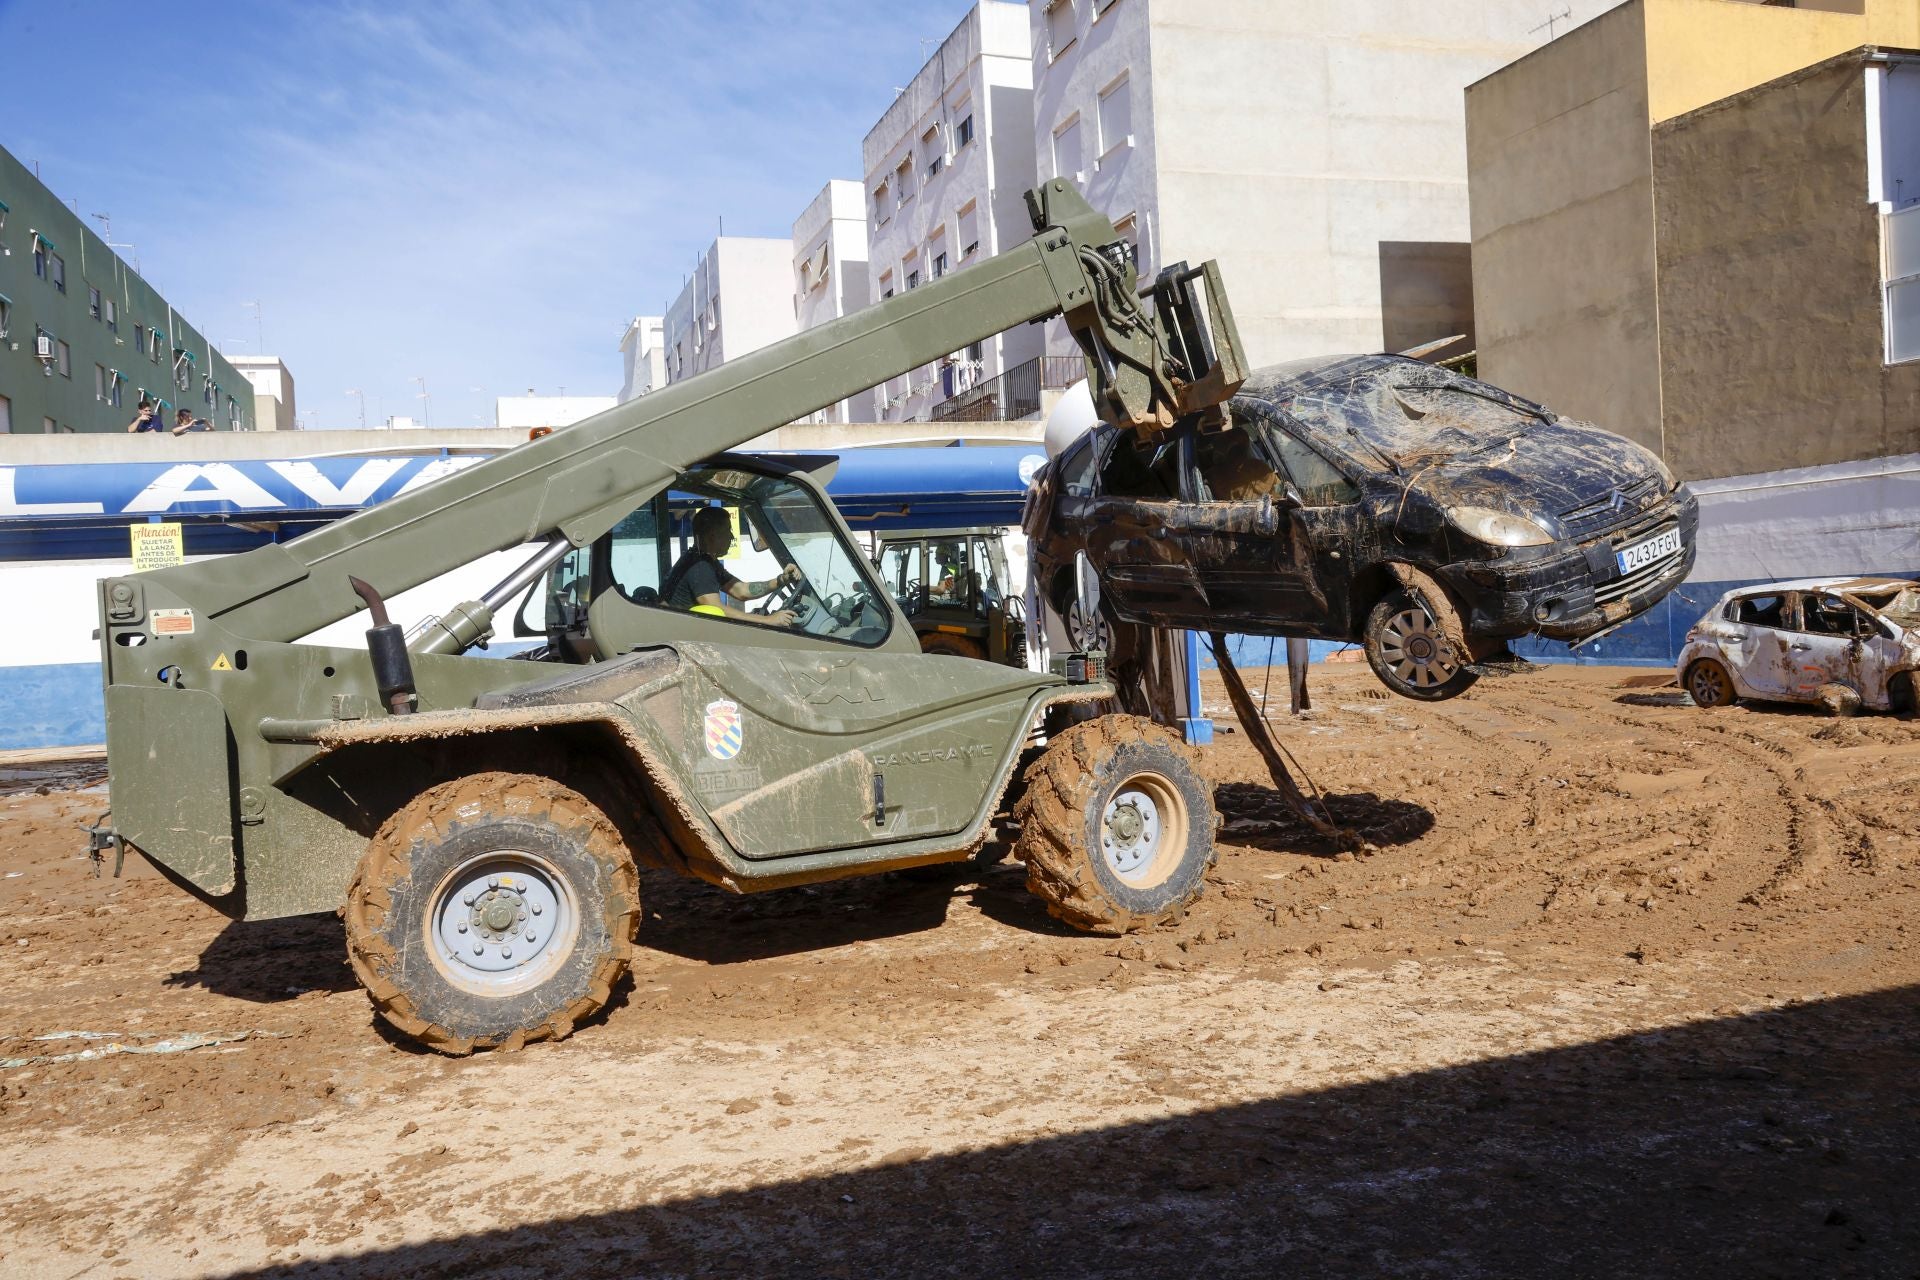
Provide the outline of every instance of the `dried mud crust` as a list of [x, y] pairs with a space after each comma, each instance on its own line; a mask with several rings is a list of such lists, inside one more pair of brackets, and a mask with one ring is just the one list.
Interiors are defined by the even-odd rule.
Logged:
[[[349, 961], [380, 1015], [403, 1033], [443, 1053], [463, 1055], [481, 1048], [517, 1048], [527, 1043], [566, 1037], [580, 1021], [606, 1005], [630, 962], [639, 918], [638, 873], [633, 859], [608, 815], [577, 791], [542, 776], [490, 771], [441, 784], [423, 793], [388, 819], [370, 843], [348, 892], [344, 916]], [[479, 996], [449, 984], [429, 956], [425, 921], [439, 879], [465, 860], [492, 849], [518, 849], [543, 855], [570, 882], [580, 919], [571, 953], [544, 981], [509, 996]]]
[[[1196, 755], [1170, 731], [1138, 717], [1113, 714], [1077, 724], [1057, 735], [1024, 775], [1025, 788], [1015, 808], [1021, 832], [1013, 854], [1027, 865], [1027, 888], [1047, 904], [1048, 913], [1079, 930], [1116, 935], [1177, 918], [1198, 898], [1216, 855], [1214, 836], [1218, 823], [1210, 786], [1199, 778]], [[1104, 808], [1119, 784], [1142, 773], [1156, 774], [1170, 784], [1185, 808], [1184, 845], [1164, 880], [1150, 888], [1134, 888], [1119, 880], [1103, 862], [1100, 838]]]

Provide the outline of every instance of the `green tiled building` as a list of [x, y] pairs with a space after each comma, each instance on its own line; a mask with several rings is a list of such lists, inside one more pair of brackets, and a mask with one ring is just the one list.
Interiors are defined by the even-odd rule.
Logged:
[[252, 390], [245, 378], [87, 225], [9, 153], [0, 148], [0, 433], [124, 432], [143, 396], [161, 404], [169, 426], [175, 409], [185, 408], [222, 430], [251, 430], [255, 427]]

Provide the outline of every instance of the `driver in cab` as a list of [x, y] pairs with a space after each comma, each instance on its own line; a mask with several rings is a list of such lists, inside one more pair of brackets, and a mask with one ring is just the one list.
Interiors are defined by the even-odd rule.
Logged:
[[777, 578], [751, 583], [736, 579], [718, 558], [733, 544], [734, 534], [729, 515], [725, 508], [708, 506], [697, 511], [692, 520], [692, 544], [673, 566], [660, 590], [661, 601], [669, 608], [713, 613], [739, 621], [790, 628], [796, 619], [792, 610], [784, 609], [768, 613], [751, 613], [733, 602], [758, 598], [791, 583], [805, 580], [798, 566], [788, 563]]

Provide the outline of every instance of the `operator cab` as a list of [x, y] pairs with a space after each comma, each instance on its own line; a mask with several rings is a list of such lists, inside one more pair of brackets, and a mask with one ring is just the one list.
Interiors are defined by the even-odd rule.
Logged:
[[[613, 656], [642, 643], [684, 638], [754, 643], [775, 632], [875, 649], [893, 633], [893, 612], [871, 569], [804, 470], [774, 459], [724, 455], [684, 472], [672, 487], [639, 506], [588, 548], [577, 548], [562, 558], [523, 602], [516, 621], [516, 636], [547, 636], [547, 644], [525, 656], [540, 660], [578, 663]], [[717, 556], [727, 581], [771, 587], [755, 598], [726, 600], [746, 617], [724, 616], [711, 607], [676, 605], [661, 595], [676, 566], [697, 549], [695, 515], [709, 508], [725, 512], [733, 541]], [[798, 570], [798, 577], [779, 581], [789, 564]], [[741, 629], [735, 636], [717, 628]]]

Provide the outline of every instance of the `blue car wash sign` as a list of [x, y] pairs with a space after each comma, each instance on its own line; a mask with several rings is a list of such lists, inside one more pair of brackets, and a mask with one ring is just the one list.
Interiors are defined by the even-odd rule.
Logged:
[[480, 455], [434, 456], [364, 457], [164, 463], [60, 464], [0, 468], [0, 519], [72, 521], [89, 517], [136, 518], [179, 515], [238, 515], [296, 511], [349, 511], [381, 502], [488, 459]]

